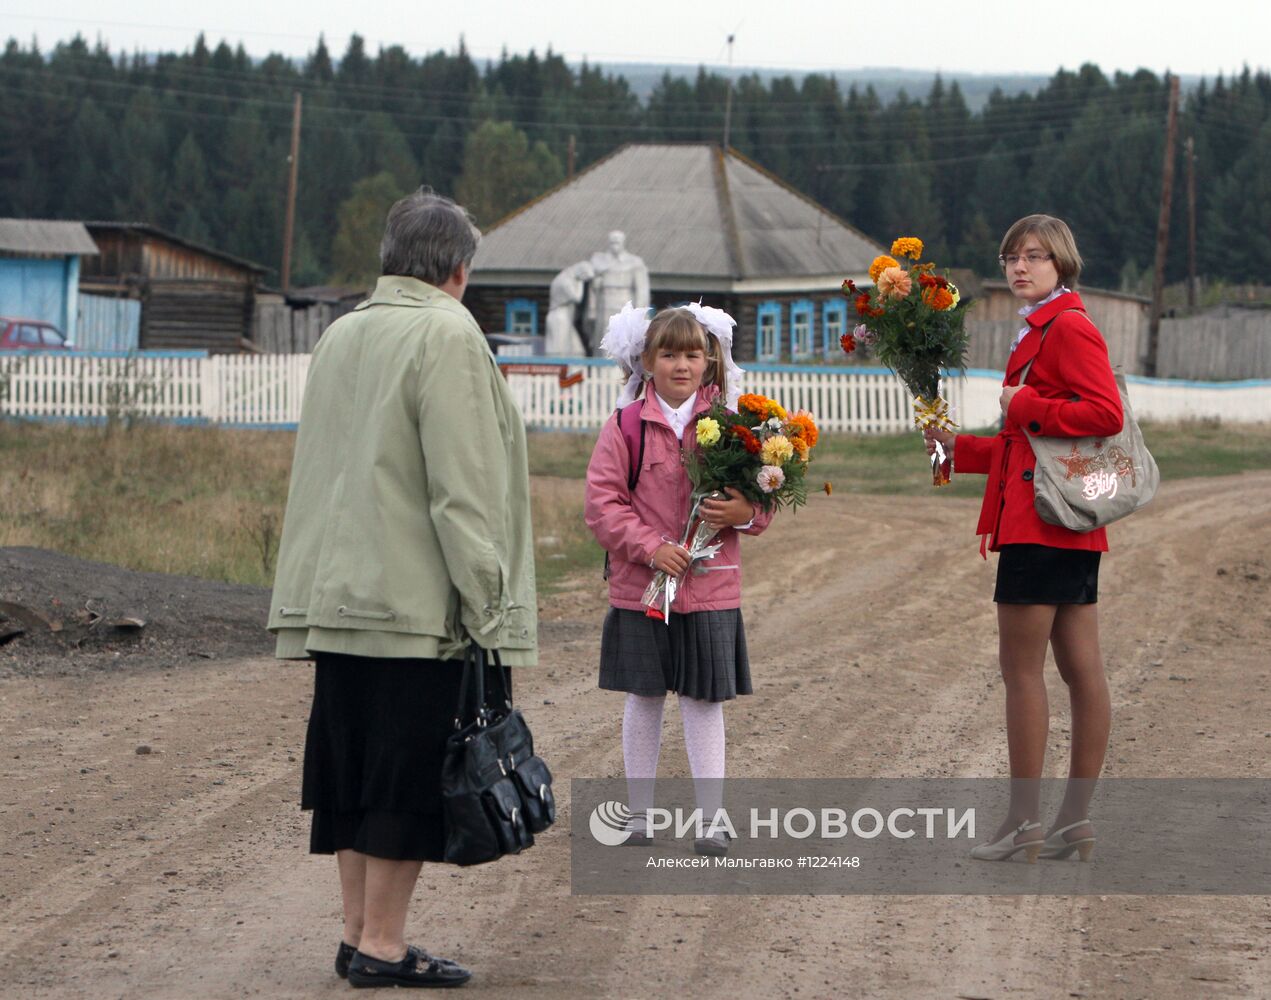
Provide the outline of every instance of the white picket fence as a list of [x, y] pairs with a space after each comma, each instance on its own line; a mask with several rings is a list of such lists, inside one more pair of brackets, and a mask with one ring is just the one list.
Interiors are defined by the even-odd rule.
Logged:
[[[137, 354], [72, 354], [48, 353], [0, 354], [0, 415], [42, 419], [102, 420], [115, 416], [247, 427], [288, 427], [297, 424], [310, 355], [294, 354], [205, 356], [193, 351]], [[788, 409], [809, 409], [825, 430], [861, 433], [899, 432], [911, 427], [911, 399], [897, 379], [882, 369], [753, 365], [746, 370], [745, 389], [778, 398]], [[506, 357], [507, 379], [528, 426], [538, 429], [586, 431], [596, 429], [613, 410], [622, 384], [613, 365], [593, 359], [533, 359], [534, 375], [517, 368], [532, 359]], [[1138, 417], [1151, 420], [1216, 419], [1232, 422], [1271, 422], [1271, 382], [1198, 383], [1130, 377], [1130, 395]], [[1001, 372], [975, 370], [947, 379], [944, 390], [962, 427], [984, 427], [997, 423]], [[559, 375], [581, 373], [581, 382], [563, 387]]]

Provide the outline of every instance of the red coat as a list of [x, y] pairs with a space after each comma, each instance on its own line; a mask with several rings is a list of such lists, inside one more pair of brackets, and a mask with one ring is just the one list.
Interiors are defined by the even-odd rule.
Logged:
[[[1003, 386], [1019, 385], [1022, 368], [1033, 358], [1026, 385], [1012, 398], [1001, 432], [992, 437], [958, 434], [954, 450], [954, 471], [989, 475], [976, 532], [981, 535], [981, 555], [987, 547], [996, 552], [1003, 544], [1032, 543], [1067, 549], [1107, 551], [1106, 530], [1101, 528], [1084, 534], [1042, 521], [1035, 512], [1033, 484], [1035, 457], [1026, 435], [1069, 437], [1111, 435], [1120, 431], [1123, 420], [1121, 402], [1103, 337], [1088, 317], [1077, 293], [1065, 293], [1027, 317], [1030, 330], [1009, 357]], [[1042, 326], [1053, 321], [1042, 345]]]

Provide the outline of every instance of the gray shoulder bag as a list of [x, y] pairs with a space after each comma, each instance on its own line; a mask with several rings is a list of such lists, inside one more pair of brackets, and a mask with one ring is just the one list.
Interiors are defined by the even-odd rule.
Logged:
[[[1146, 447], [1131, 408], [1124, 376], [1116, 371], [1115, 378], [1123, 409], [1123, 425], [1120, 433], [1107, 437], [1046, 437], [1027, 435], [1036, 459], [1033, 482], [1036, 512], [1043, 521], [1078, 532], [1089, 532], [1127, 516], [1149, 503], [1157, 491], [1160, 479], [1158, 466]], [[1024, 367], [1019, 384], [1023, 385], [1035, 358]], [[1043, 343], [1050, 324], [1042, 330]]]

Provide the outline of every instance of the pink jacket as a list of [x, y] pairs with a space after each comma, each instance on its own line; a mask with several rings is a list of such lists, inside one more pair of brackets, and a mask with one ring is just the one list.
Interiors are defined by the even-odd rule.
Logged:
[[[615, 607], [643, 611], [641, 597], [654, 573], [648, 563], [656, 549], [668, 538], [677, 544], [683, 534], [690, 501], [691, 484], [679, 458], [681, 446], [651, 391], [645, 398], [641, 416], [645, 424], [644, 458], [635, 492], [628, 490], [629, 454], [615, 414], [606, 422], [598, 438], [587, 470], [584, 517], [588, 526], [610, 557], [610, 604]], [[680, 613], [740, 607], [740, 547], [737, 529], [724, 528], [716, 538], [723, 546], [712, 559], [696, 562], [683, 581], [672, 609]], [[708, 410], [719, 392], [713, 385], [699, 391], [693, 418], [684, 431], [684, 447], [696, 448], [695, 419]], [[754, 520], [744, 533], [760, 534], [773, 519], [756, 505]], [[698, 567], [718, 567], [701, 573]]]

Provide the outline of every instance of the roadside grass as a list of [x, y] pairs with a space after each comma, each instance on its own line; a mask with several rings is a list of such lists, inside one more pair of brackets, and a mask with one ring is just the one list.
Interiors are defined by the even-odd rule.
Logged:
[[[0, 546], [35, 546], [137, 570], [164, 572], [267, 586], [272, 582], [273, 564], [284, 511], [294, 436], [292, 432], [186, 428], [141, 423], [126, 429], [0, 420]], [[582, 520], [582, 481], [595, 436], [589, 433], [533, 433], [529, 436], [532, 512], [535, 526], [537, 578], [547, 592], [578, 573], [599, 572], [604, 557]], [[823, 434], [811, 468], [811, 489], [829, 481], [835, 492], [933, 496], [928, 463], [917, 434], [881, 436]], [[1144, 425], [1144, 434], [1166, 480], [1271, 468], [1271, 426], [1196, 422]], [[934, 496], [979, 497], [983, 482], [979, 476], [955, 476], [953, 484]]]
[[[811, 491], [828, 481], [836, 492], [891, 494], [903, 496], [930, 495], [932, 490], [930, 470], [920, 436], [914, 432], [883, 435], [822, 434], [808, 471]], [[1160, 467], [1163, 480], [1222, 475], [1271, 468], [1271, 424], [1220, 424], [1211, 420], [1174, 423], [1142, 423], [1145, 441]], [[531, 473], [583, 478], [594, 435], [537, 432], [529, 436]], [[954, 476], [952, 484], [938, 491], [939, 496], [978, 497], [983, 491], [983, 480], [977, 475]], [[980, 434], [996, 434], [995, 427], [971, 430]]]

